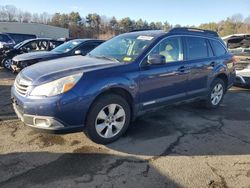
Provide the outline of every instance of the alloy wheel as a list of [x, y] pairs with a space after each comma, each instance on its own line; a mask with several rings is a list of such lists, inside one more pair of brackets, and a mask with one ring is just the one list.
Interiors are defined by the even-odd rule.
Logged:
[[7, 69], [11, 69], [12, 61], [11, 59], [7, 59], [4, 61], [4, 65]]
[[218, 83], [218, 85], [217, 83], [212, 91], [211, 96], [211, 103], [215, 106], [219, 104], [222, 99], [224, 91], [224, 89], [221, 83]]
[[117, 104], [110, 104], [106, 106], [98, 113], [95, 123], [95, 126], [96, 130], [99, 135], [100, 136], [104, 138], [111, 138], [118, 134], [122, 129], [125, 124], [126, 116], [125, 109], [124, 111], [123, 107]]

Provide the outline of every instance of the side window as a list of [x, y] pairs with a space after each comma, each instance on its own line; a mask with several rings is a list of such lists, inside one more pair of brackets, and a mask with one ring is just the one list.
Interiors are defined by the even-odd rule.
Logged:
[[210, 45], [208, 40], [207, 39], [208, 52], [209, 57], [213, 57], [214, 56], [211, 45]]
[[6, 35], [2, 34], [1, 36], [0, 34], [0, 42], [7, 42], [5, 43], [11, 42], [11, 39]]
[[62, 44], [64, 42], [56, 41], [49, 41], [48, 48], [48, 50], [51, 50]]
[[206, 41], [206, 39], [197, 37], [186, 37], [187, 47], [187, 57], [189, 60], [194, 59], [200, 59], [209, 57], [208, 44]]
[[46, 40], [42, 40], [38, 42], [37, 49], [35, 50], [40, 51], [46, 51], [48, 48], [48, 41]]
[[227, 53], [227, 51], [226, 50], [220, 42], [215, 40], [210, 40], [210, 42], [212, 46], [214, 52], [216, 56], [221, 56]]
[[183, 59], [183, 54], [182, 41], [180, 37], [170, 37], [172, 38], [167, 38], [162, 41], [156, 46], [153, 49], [150, 53], [149, 55], [161, 55], [165, 57], [166, 61], [166, 63], [178, 61], [182, 61]]
[[82, 55], [85, 55], [95, 48], [95, 47], [99, 45], [97, 44], [86, 44], [88, 45], [83, 45], [85, 46], [80, 47], [80, 49], [82, 53]]
[[23, 48], [24, 48], [28, 51], [26, 52], [36, 51], [38, 47], [37, 41], [34, 41], [30, 42], [23, 46]]

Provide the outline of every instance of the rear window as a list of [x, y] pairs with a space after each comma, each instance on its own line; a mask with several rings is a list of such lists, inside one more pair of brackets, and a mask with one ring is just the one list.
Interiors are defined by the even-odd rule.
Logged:
[[218, 41], [214, 40], [210, 40], [210, 42], [212, 46], [215, 56], [221, 56], [226, 54], [227, 52], [223, 45]]
[[186, 57], [190, 60], [191, 59], [198, 59], [205, 58], [209, 57], [208, 50], [208, 45], [206, 41], [206, 39], [197, 37], [186, 37], [187, 47], [187, 51], [188, 57]]
[[11, 40], [7, 35], [1, 34], [0, 35], [0, 42], [7, 42], [5, 43], [10, 42], [11, 42]]
[[9, 33], [9, 34], [13, 39], [16, 43], [17, 44], [25, 40], [37, 38], [36, 37], [35, 35], [24, 34], [21, 34]]

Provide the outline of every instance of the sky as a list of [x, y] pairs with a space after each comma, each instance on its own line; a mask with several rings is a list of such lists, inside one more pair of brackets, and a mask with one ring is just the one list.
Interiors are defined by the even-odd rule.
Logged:
[[198, 25], [202, 23], [217, 22], [238, 13], [242, 14], [245, 17], [250, 16], [250, 0], [170, 0], [99, 0], [29, 0], [0, 0], [0, 5], [13, 5], [20, 9], [34, 13], [38, 13], [47, 12], [51, 14], [57, 12], [64, 13], [68, 13], [72, 11], [78, 11], [81, 16], [85, 16], [89, 13], [96, 13], [110, 17], [114, 16], [118, 19], [125, 17], [129, 17], [136, 20], [140, 18], [149, 22], [154, 21], [160, 21], [164, 22], [167, 21], [171, 24], [192, 25]]

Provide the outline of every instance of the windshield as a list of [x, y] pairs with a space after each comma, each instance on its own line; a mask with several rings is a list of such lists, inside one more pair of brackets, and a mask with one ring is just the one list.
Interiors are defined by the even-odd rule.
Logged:
[[70, 41], [65, 43], [61, 45], [60, 45], [51, 51], [55, 52], [60, 53], [65, 53], [72, 50], [73, 49], [81, 43], [81, 41], [77, 41], [73, 40], [74, 41]]
[[113, 61], [122, 62], [126, 62], [128, 63], [133, 61], [150, 45], [154, 38], [155, 37], [135, 34], [125, 34], [127, 35], [122, 35], [115, 37], [104, 43], [99, 46], [90, 52], [89, 55], [97, 58], [101, 58], [108, 59]]
[[23, 43], [24, 45], [24, 42], [21, 42], [17, 44], [13, 47], [16, 49], [19, 48]]

